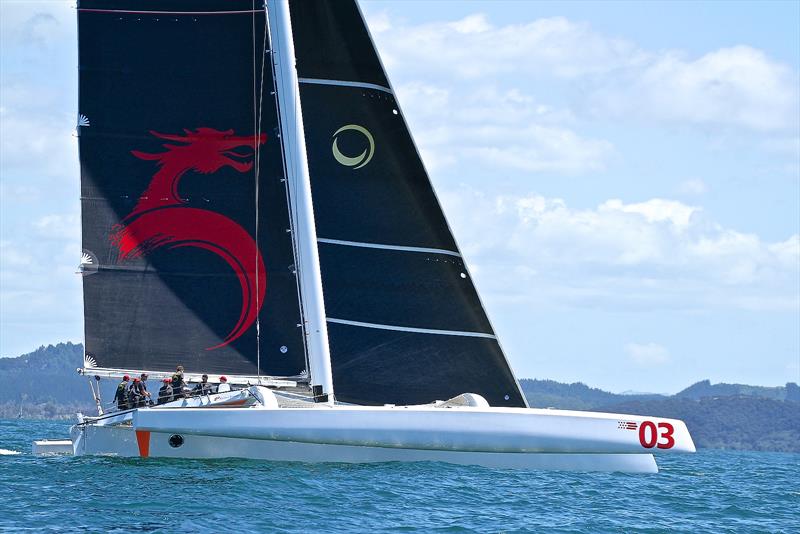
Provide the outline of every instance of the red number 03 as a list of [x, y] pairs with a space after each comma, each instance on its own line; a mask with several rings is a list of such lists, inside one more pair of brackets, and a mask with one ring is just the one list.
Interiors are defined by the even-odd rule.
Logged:
[[660, 449], [670, 449], [676, 444], [673, 436], [674, 428], [672, 424], [664, 422], [656, 424], [651, 421], [644, 421], [640, 424], [639, 431], [639, 440], [641, 445], [645, 448], [651, 448], [656, 447]]

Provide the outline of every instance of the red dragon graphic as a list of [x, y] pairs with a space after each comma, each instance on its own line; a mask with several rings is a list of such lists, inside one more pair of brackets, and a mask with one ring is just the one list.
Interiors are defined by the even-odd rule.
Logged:
[[252, 159], [258, 146], [266, 142], [266, 135], [254, 136], [235, 136], [233, 130], [221, 131], [205, 127], [200, 127], [193, 131], [184, 129], [185, 135], [175, 135], [150, 132], [155, 137], [173, 142], [162, 145], [167, 151], [155, 154], [131, 151], [139, 159], [155, 161], [159, 168], [130, 214], [114, 227], [110, 236], [111, 243], [118, 249], [120, 262], [140, 257], [160, 248], [194, 247], [209, 251], [219, 256], [233, 269], [241, 285], [242, 307], [238, 321], [221, 343], [206, 350], [213, 350], [229, 344], [241, 336], [255, 321], [263, 302], [266, 286], [266, 271], [260, 251], [251, 236], [236, 222], [216, 212], [186, 206], [179, 194], [179, 181], [189, 171], [210, 175], [227, 166], [243, 174], [253, 168]]

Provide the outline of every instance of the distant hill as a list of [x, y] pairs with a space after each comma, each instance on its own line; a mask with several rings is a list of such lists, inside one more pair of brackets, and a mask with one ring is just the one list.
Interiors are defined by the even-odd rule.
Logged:
[[[83, 345], [68, 342], [55, 345], [42, 346], [30, 353], [14, 358], [0, 358], [0, 418], [17, 417], [21, 412], [24, 417], [54, 418], [72, 416], [78, 411], [94, 413], [96, 409], [92, 399], [87, 377], [78, 375], [76, 371], [83, 363]], [[109, 401], [113, 396], [113, 392], [109, 398], [108, 392], [113, 390], [113, 384], [107, 380], [104, 389], [104, 397]]]
[[620, 402], [636, 400], [650, 400], [667, 398], [666, 396], [655, 394], [615, 394], [596, 388], [592, 388], [580, 382], [569, 384], [562, 383], [551, 380], [521, 379], [520, 384], [529, 403], [532, 407], [550, 407], [562, 409], [587, 410]]
[[633, 393], [615, 394], [596, 388], [592, 388], [582, 383], [565, 384], [551, 380], [521, 379], [520, 381], [523, 391], [531, 406], [540, 407], [552, 407], [564, 409], [590, 410], [595, 408], [611, 406], [616, 404], [640, 401], [654, 401], [678, 398], [698, 400], [706, 398], [739, 396], [778, 400], [790, 400], [800, 402], [800, 386], [794, 383], [788, 383], [784, 386], [770, 387], [720, 383], [712, 385], [709, 380], [701, 380], [672, 396], [646, 393]]
[[[565, 384], [550, 380], [521, 379], [521, 386], [531, 406], [648, 415], [681, 419], [685, 421], [698, 447], [730, 449], [800, 452], [800, 387], [794, 383], [776, 387], [766, 387], [737, 384], [711, 384], [709, 380], [700, 381], [673, 396], [654, 394], [615, 394], [580, 383]], [[78, 411], [94, 413], [95, 408], [91, 397], [87, 378], [75, 373], [83, 361], [83, 345], [62, 343], [41, 347], [31, 353], [14, 358], [0, 358], [0, 418], [16, 418], [21, 412], [23, 417], [44, 418], [71, 417]], [[107, 401], [113, 398], [114, 380], [102, 380], [102, 398]]]
[[800, 387], [794, 383], [789, 383], [785, 386], [772, 387], [754, 386], [739, 384], [734, 384], [720, 383], [712, 385], [709, 380], [703, 380], [692, 385], [675, 395], [675, 397], [699, 400], [704, 398], [737, 396], [754, 397], [777, 400], [791, 400], [800, 401]]

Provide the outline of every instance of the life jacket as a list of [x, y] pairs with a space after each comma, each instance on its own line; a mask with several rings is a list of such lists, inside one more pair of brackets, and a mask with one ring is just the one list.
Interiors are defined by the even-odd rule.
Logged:
[[211, 384], [207, 383], [208, 382], [204, 383], [200, 382], [194, 387], [193, 391], [203, 395], [211, 394], [213, 390]]
[[172, 386], [173, 390], [178, 389], [178, 390], [182, 389], [182, 388], [184, 384], [183, 373], [175, 373], [172, 377]]
[[162, 404], [167, 402], [171, 402], [173, 399], [173, 390], [171, 386], [165, 385], [160, 388], [159, 391], [158, 404]]
[[128, 384], [126, 381], [122, 381], [117, 387], [114, 399], [116, 401], [119, 403], [123, 403], [127, 402], [128, 395], [127, 388]]

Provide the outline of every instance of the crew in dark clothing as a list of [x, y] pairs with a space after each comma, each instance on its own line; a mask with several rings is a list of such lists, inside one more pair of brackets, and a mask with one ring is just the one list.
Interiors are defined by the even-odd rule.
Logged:
[[130, 379], [129, 375], [124, 375], [123, 379], [118, 386], [115, 393], [114, 402], [116, 402], [119, 410], [124, 410], [129, 408], [128, 385]]
[[200, 395], [208, 395], [212, 393], [213, 389], [212, 385], [208, 383], [208, 375], [203, 374], [201, 379], [201, 383], [198, 383], [193, 389], [193, 394]]
[[182, 365], [177, 365], [175, 375], [174, 373], [172, 377], [172, 381], [171, 385], [173, 390], [174, 399], [184, 398], [185, 392], [184, 369]]
[[139, 390], [140, 379], [137, 377], [135, 377], [128, 390], [128, 398], [130, 407], [135, 408], [144, 406]]
[[173, 389], [171, 385], [171, 378], [164, 378], [162, 387], [159, 389], [158, 398], [158, 404], [164, 404], [173, 401]]
[[138, 394], [141, 396], [142, 406], [152, 405], [153, 403], [150, 392], [147, 389], [146, 380], [147, 382], [148, 377], [147, 373], [141, 373], [138, 385]]

